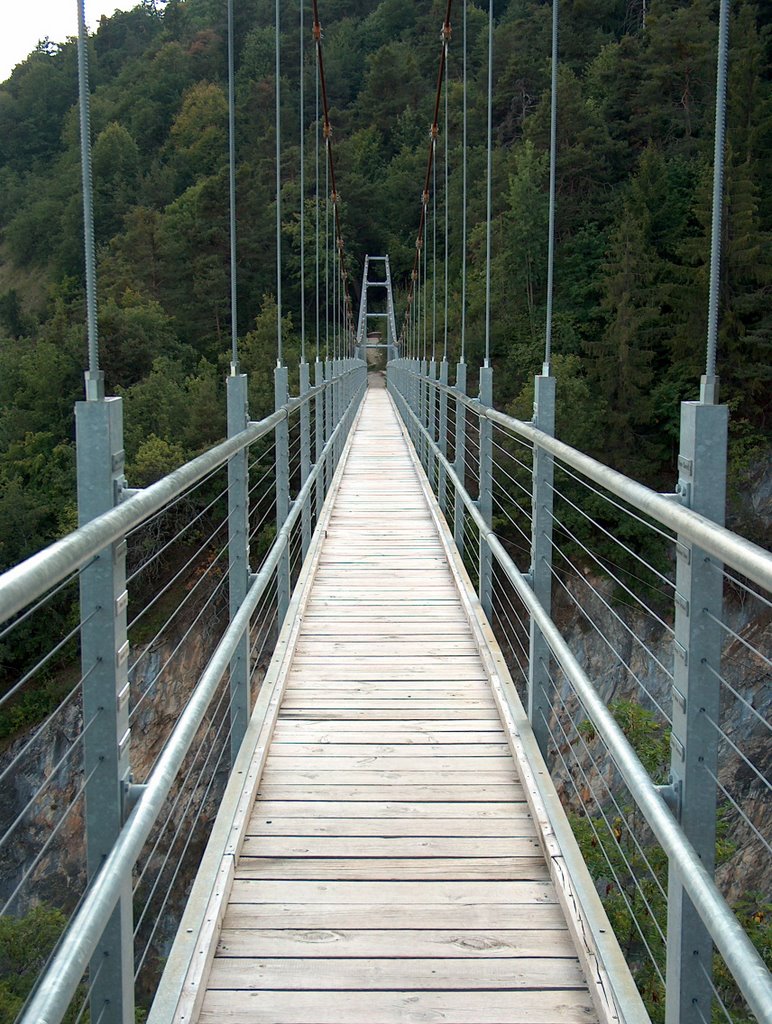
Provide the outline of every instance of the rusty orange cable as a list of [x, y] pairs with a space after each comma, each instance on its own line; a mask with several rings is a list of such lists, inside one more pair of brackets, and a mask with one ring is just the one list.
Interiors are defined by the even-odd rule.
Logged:
[[445, 15], [441, 32], [442, 43], [437, 78], [434, 108], [426, 171], [421, 199], [421, 208], [414, 260], [407, 300], [408, 308], [403, 322], [402, 337], [406, 330], [412, 305], [414, 284], [418, 275], [418, 266], [426, 228], [426, 221], [436, 144], [439, 133], [439, 112], [446, 71], [448, 46], [452, 35], [452, 28], [450, 20], [452, 5], [452, 0], [447, 0]]
[[312, 0], [313, 16], [313, 24], [312, 31], [315, 43], [323, 109], [323, 132], [330, 176], [331, 192], [330, 198], [333, 204], [335, 230], [339, 257], [340, 273], [344, 288], [344, 299], [347, 325], [353, 334], [354, 327], [353, 308], [349, 288], [339, 204], [340, 197], [337, 189], [335, 165], [332, 140], [332, 126], [330, 121], [328, 96], [322, 44], [322, 30], [319, 17], [318, 0]]

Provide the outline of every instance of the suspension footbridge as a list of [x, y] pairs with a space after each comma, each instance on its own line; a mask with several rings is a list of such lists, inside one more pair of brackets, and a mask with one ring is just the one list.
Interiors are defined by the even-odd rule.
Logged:
[[[106, 396], [96, 320], [85, 21], [80, 3], [80, 71], [89, 353], [85, 400], [77, 404], [79, 527], [0, 576], [0, 637], [19, 669], [0, 706], [39, 684], [48, 666], [66, 663], [68, 687], [62, 703], [8, 747], [0, 780], [18, 798], [3, 814], [4, 915], [22, 922], [58, 898], [65, 918], [35, 965], [35, 985], [18, 1003], [19, 1022], [133, 1024], [137, 1004], [149, 1006], [149, 1024], [412, 1022], [519, 1024], [772, 1022], [772, 979], [751, 933], [716, 883], [717, 804], [728, 814], [750, 860], [769, 858], [768, 791], [760, 750], [771, 732], [763, 683], [772, 664], [764, 630], [772, 589], [772, 555], [724, 526], [728, 410], [717, 402], [716, 339], [727, 5], [722, 3], [717, 106], [716, 203], [707, 361], [699, 401], [683, 403], [673, 492], [659, 493], [557, 439], [551, 349], [556, 137], [557, 1], [553, 9], [553, 110], [548, 323], [543, 371], [535, 375], [533, 417], [521, 420], [496, 407], [491, 346], [490, 262], [493, 4], [489, 8], [485, 358], [478, 368], [465, 360], [466, 263], [463, 274], [459, 360], [449, 362], [447, 307], [436, 330], [437, 151], [449, 49], [451, 2], [445, 8], [436, 98], [412, 273], [406, 280], [404, 322], [398, 330], [391, 262], [385, 253], [366, 256], [356, 324], [343, 237], [318, 5], [313, 2], [318, 138], [324, 133], [325, 253], [320, 252], [321, 175], [316, 167], [316, 354], [308, 360], [303, 329], [298, 375], [284, 361], [279, 3], [276, 7], [277, 337], [273, 412], [252, 420], [237, 338], [232, 3], [229, 7], [232, 329], [227, 438], [142, 490], [125, 477], [122, 399]], [[369, 344], [387, 352], [385, 375], [366, 372]], [[301, 211], [301, 292], [305, 285], [305, 217]], [[735, 707], [742, 729], [727, 724], [726, 707]], [[379, 341], [367, 340], [371, 322], [384, 325]], [[466, 7], [463, 3], [463, 66], [466, 85]]]
[[279, 657], [248, 778], [252, 791], [224, 804], [228, 842], [214, 874], [219, 883], [196, 924], [181, 929], [152, 1017], [173, 1020], [337, 1021], [431, 1019], [436, 1011], [458, 1021], [511, 1021], [514, 1008], [531, 1019], [598, 1020], [575, 942], [587, 956], [579, 919], [567, 923], [568, 892], [557, 893], [543, 832], [546, 814], [527, 764], [518, 770], [519, 737], [503, 692], [501, 658], [445, 525], [385, 390], [368, 389], [296, 591], [296, 612]]

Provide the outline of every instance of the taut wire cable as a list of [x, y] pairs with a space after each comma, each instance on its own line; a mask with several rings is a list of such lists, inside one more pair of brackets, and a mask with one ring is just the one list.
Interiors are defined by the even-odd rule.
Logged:
[[[88, 42], [85, 18], [84, 0], [78, 0], [78, 66], [80, 129], [85, 262], [88, 352], [89, 374], [96, 375], [99, 371], [98, 324], [96, 289], [96, 267], [94, 229], [92, 162], [91, 147], [90, 96], [88, 61]], [[87, 398], [95, 397], [87, 389]]]
[[236, 213], [235, 133], [235, 94], [234, 71], [234, 23], [233, 0], [228, 0], [227, 13], [228, 99], [229, 182], [229, 221], [230, 243], [231, 337], [231, 371], [234, 375], [238, 373], [237, 308]]
[[275, 5], [275, 116], [276, 152], [275, 156], [276, 166], [276, 283], [277, 293], [276, 297], [277, 311], [277, 365], [281, 367], [283, 359], [282, 328], [282, 301], [281, 278], [282, 262], [281, 239], [281, 219], [282, 215], [281, 190], [281, 98], [280, 75], [281, 70], [280, 23], [280, 0], [276, 0]]
[[707, 404], [714, 404], [718, 401], [716, 375], [718, 324], [718, 312], [720, 285], [721, 245], [725, 141], [728, 43], [729, 0], [721, 0], [718, 44], [714, 154], [714, 167], [711, 236], [710, 280], [705, 381], [701, 389], [701, 401]]
[[491, 290], [491, 251], [492, 229], [492, 104], [493, 82], [493, 48], [494, 4], [493, 0], [489, 0], [488, 52], [487, 107], [487, 124], [486, 189], [486, 256], [485, 281], [485, 367], [490, 367]]
[[549, 216], [548, 236], [547, 299], [544, 363], [543, 374], [549, 377], [551, 369], [553, 314], [554, 276], [556, 185], [557, 139], [557, 112], [559, 0], [553, 0], [552, 15], [551, 96], [550, 147]]

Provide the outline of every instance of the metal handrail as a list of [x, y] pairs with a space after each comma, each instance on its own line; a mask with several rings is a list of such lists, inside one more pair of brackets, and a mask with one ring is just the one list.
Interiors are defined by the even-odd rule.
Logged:
[[0, 575], [0, 625], [67, 577], [81, 568], [107, 546], [118, 541], [171, 501], [223, 465], [236, 454], [273, 430], [302, 406], [337, 382], [358, 371], [352, 368], [296, 397], [262, 420], [251, 422], [246, 429], [215, 446], [113, 508]]
[[[772, 1024], [772, 976], [710, 874], [704, 867], [695, 849], [672, 814], [621, 728], [600, 697], [555, 624], [534, 595], [528, 583], [488, 524], [449, 461], [401, 394], [397, 392], [402, 400], [398, 407], [419, 430], [430, 449], [443, 467], [485, 542], [530, 614], [538, 625], [561, 668], [574, 687], [587, 715], [606, 746], [632, 796], [666, 854], [749, 1006], [762, 1024]], [[533, 435], [549, 436], [530, 428]], [[409, 371], [414, 376], [424, 380], [430, 379]]]
[[418, 380], [452, 396], [478, 415], [540, 447], [600, 486], [626, 501], [648, 516], [768, 590], [772, 590], [772, 554], [759, 546], [680, 504], [678, 500], [668, 498], [529, 424], [482, 404], [452, 387], [419, 373], [403, 363], [400, 368]]
[[58, 1024], [62, 1019], [79, 985], [120, 897], [126, 876], [133, 868], [170, 791], [178, 772], [203, 720], [211, 701], [258, 604], [263, 596], [301, 514], [304, 505], [310, 498], [327, 458], [338, 443], [347, 421], [361, 400], [363, 392], [361, 387], [356, 390], [300, 491], [244, 601], [223, 635], [176, 725], [120, 835], [88, 890], [80, 907], [70, 922], [60, 945], [20, 1020], [20, 1024]]

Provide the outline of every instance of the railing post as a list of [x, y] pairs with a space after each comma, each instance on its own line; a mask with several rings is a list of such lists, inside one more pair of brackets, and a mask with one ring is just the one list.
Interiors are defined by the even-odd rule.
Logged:
[[[324, 407], [325, 401], [324, 392], [320, 391], [314, 399], [315, 417], [315, 463], [319, 462], [324, 444]], [[317, 522], [321, 514], [322, 508], [326, 491], [323, 470], [317, 475], [316, 488], [316, 502]], [[324, 381], [324, 369], [323, 364], [318, 358], [314, 365], [314, 383], [316, 388], [322, 388]]]
[[[332, 428], [334, 430], [340, 420], [341, 412], [341, 390], [340, 371], [341, 363], [339, 359], [333, 360], [333, 377], [334, 381], [332, 391], [333, 395], [332, 414], [333, 415]], [[339, 460], [340, 452], [340, 434], [333, 447], [332, 475], [333, 476]]]
[[[311, 467], [310, 450], [310, 399], [300, 407], [300, 487], [304, 485], [309, 476]], [[301, 510], [302, 558], [304, 560], [310, 546], [311, 534], [311, 505], [310, 497]], [[301, 397], [306, 395], [310, 388], [310, 376], [308, 362], [302, 361], [299, 368], [299, 389]]]
[[424, 429], [420, 433], [419, 442], [420, 446], [419, 451], [419, 455], [421, 463], [426, 472], [428, 468], [427, 463], [428, 446], [425, 432], [428, 427], [428, 385], [426, 380], [428, 369], [427, 360], [421, 359], [419, 366], [419, 392], [418, 397], [419, 405], [418, 409], [419, 421]]
[[[437, 439], [437, 391], [432, 382], [437, 379], [437, 368], [436, 363], [433, 358], [429, 363], [428, 369], [427, 394], [427, 426], [429, 438], [436, 443]], [[436, 458], [431, 448], [427, 443], [427, 472], [430, 486], [433, 490], [436, 485]]]
[[[334, 377], [334, 362], [326, 359], [324, 366], [326, 387], [324, 395], [324, 405], [325, 425], [324, 440], [326, 444], [332, 434], [333, 426], [334, 386], [331, 382]], [[334, 471], [334, 463], [332, 453], [327, 453], [325, 471], [325, 494], [328, 491]]]
[[[80, 594], [83, 721], [90, 724], [84, 736], [85, 817], [88, 879], [94, 878], [117, 839], [123, 825], [125, 793], [129, 782], [129, 705], [126, 567], [126, 540], [121, 540], [104, 549], [80, 574]], [[78, 517], [81, 526], [119, 504], [124, 478], [122, 398], [105, 398], [102, 372], [86, 374], [89, 400], [76, 403]], [[92, 989], [90, 997], [91, 1019], [116, 1024], [134, 1024], [134, 957], [131, 871], [127, 871], [118, 903], [91, 962]]]
[[[448, 383], [448, 362], [444, 357], [440, 365], [440, 384], [442, 385], [439, 396], [439, 434], [438, 445], [443, 456], [447, 457], [448, 397], [445, 389]], [[440, 506], [444, 514], [447, 504], [446, 483], [447, 479], [444, 465], [440, 462], [438, 472], [438, 497]]]
[[[466, 408], [460, 397], [456, 397], [456, 406], [455, 449], [454, 469], [460, 481], [464, 483], [465, 479], [466, 415]], [[457, 549], [463, 556], [464, 546], [464, 505], [461, 495], [456, 492], [454, 506], [454, 538]], [[457, 363], [455, 389], [459, 396], [466, 394], [467, 382], [467, 367], [464, 361]]]
[[[284, 418], [276, 427], [276, 444], [275, 448], [276, 470], [276, 524], [277, 532], [282, 528], [288, 516], [290, 496], [289, 487], [289, 418]], [[277, 628], [280, 629], [288, 609], [290, 596], [290, 546], [288, 543], [277, 565], [277, 595], [278, 613]], [[286, 366], [277, 366], [275, 370], [275, 407], [278, 411], [288, 402], [288, 370]]]
[[[671, 752], [671, 778], [680, 824], [711, 875], [715, 867], [716, 823], [716, 777], [718, 773], [718, 733], [720, 684], [714, 673], [720, 673], [721, 633], [711, 617], [721, 620], [723, 607], [723, 565], [679, 536], [677, 540]], [[670, 871], [668, 886], [667, 960], [666, 981], [666, 1024], [693, 1024], [711, 1017], [712, 942], [685, 891], [677, 872]], [[681, 406], [681, 422], [678, 490], [683, 504], [720, 525], [724, 525], [728, 415], [726, 406], [684, 401]]]
[[[244, 449], [228, 461], [229, 606], [230, 622], [236, 616], [248, 591], [249, 557], [248, 449]], [[249, 651], [250, 639], [246, 631], [236, 649], [230, 665], [231, 764], [234, 763], [246, 730], [251, 708]], [[247, 376], [236, 372], [233, 366], [226, 382], [227, 404], [227, 431], [230, 438], [245, 429], [248, 422]]]
[[[534, 446], [533, 455], [532, 498], [531, 582], [535, 596], [547, 612], [551, 615], [552, 575], [553, 492], [554, 460], [552, 455]], [[549, 674], [550, 648], [532, 617], [530, 624], [528, 690], [528, 715], [541, 752], [546, 758], [549, 738], [549, 721], [552, 703], [552, 689]], [[555, 422], [555, 378], [548, 375], [537, 375], [535, 379], [534, 400], [534, 425], [544, 433], [554, 436]]]
[[[490, 528], [492, 524], [493, 494], [493, 475], [492, 422], [480, 415], [479, 426], [479, 485], [478, 500], [479, 510], [486, 524]], [[489, 545], [481, 535], [479, 545], [479, 597], [486, 616], [492, 619], [492, 556]], [[489, 407], [493, 406], [493, 369], [489, 366], [485, 366], [480, 369], [479, 400], [482, 406]]]

